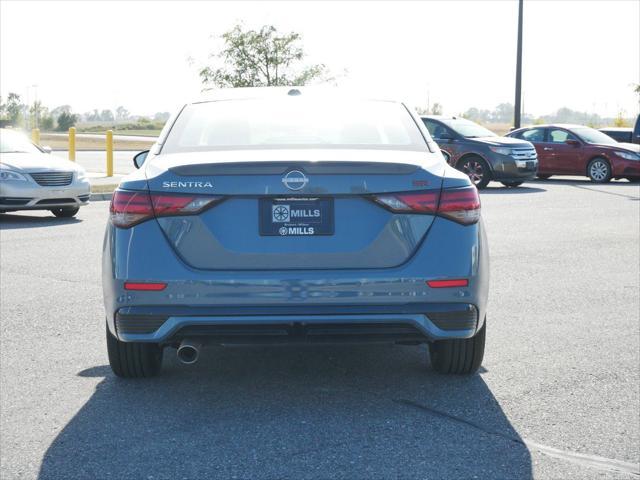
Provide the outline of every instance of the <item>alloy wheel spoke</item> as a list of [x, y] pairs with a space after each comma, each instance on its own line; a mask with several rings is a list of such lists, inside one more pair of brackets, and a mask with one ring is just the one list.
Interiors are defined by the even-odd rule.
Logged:
[[484, 172], [481, 164], [477, 162], [474, 161], [470, 162], [466, 162], [463, 167], [463, 172], [467, 174], [471, 181], [475, 184], [479, 183], [482, 180]]

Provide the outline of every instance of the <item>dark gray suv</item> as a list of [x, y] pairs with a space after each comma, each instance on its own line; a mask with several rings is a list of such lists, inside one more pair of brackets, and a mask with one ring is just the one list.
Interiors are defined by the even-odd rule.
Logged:
[[436, 116], [421, 116], [422, 120], [434, 140], [445, 153], [445, 157], [451, 165], [467, 174], [478, 189], [484, 188], [491, 180], [498, 181], [508, 187], [517, 187], [527, 180], [534, 178], [537, 172], [538, 162], [535, 147], [530, 142], [506, 137], [501, 137], [487, 129], [473, 122], [463, 118]]

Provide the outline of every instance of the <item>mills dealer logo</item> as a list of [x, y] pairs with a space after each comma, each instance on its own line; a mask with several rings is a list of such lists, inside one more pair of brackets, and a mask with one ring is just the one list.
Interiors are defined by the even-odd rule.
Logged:
[[285, 223], [290, 221], [290, 209], [289, 205], [279, 205], [272, 205], [272, 221], [279, 223]]

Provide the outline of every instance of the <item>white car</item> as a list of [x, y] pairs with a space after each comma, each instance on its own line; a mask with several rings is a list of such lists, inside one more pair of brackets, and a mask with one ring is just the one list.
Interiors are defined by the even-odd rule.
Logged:
[[84, 168], [70, 161], [49, 154], [50, 149], [39, 148], [23, 135], [15, 131], [0, 128], [0, 213], [21, 210], [49, 210], [57, 217], [72, 217], [78, 212], [80, 207], [88, 204], [90, 197], [90, 185]]

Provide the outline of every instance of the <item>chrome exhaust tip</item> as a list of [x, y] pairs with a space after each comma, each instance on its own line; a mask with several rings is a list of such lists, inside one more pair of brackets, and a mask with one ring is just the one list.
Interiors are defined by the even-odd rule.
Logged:
[[184, 364], [193, 364], [197, 362], [199, 355], [201, 344], [197, 342], [190, 340], [183, 340], [180, 344], [177, 350], [177, 357], [180, 362]]

